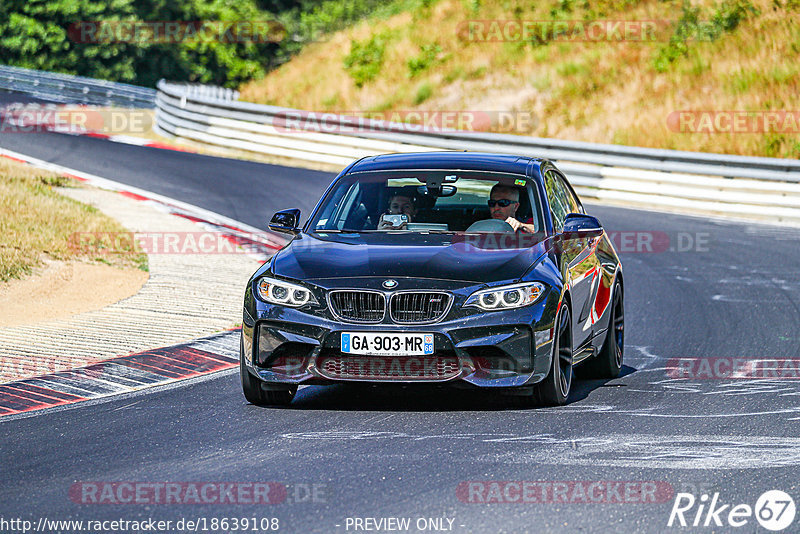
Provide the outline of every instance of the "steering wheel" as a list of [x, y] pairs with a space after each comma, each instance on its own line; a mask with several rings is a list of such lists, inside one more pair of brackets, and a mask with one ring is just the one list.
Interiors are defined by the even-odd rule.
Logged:
[[478, 221], [469, 226], [466, 231], [468, 233], [514, 233], [514, 229], [506, 221], [497, 219], [487, 219], [485, 220]]

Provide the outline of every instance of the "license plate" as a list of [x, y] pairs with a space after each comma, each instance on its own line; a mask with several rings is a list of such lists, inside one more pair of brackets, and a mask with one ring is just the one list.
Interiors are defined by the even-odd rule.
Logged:
[[416, 333], [350, 333], [342, 332], [341, 337], [341, 353], [386, 356], [399, 356], [428, 355], [434, 353], [434, 334]]

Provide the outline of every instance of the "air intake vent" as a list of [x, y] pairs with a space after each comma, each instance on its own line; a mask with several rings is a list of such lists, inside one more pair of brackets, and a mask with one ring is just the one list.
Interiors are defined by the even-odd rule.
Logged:
[[442, 292], [403, 292], [392, 295], [390, 302], [390, 316], [393, 321], [400, 324], [418, 324], [435, 322], [441, 319], [446, 313], [450, 305], [450, 294]]
[[356, 291], [335, 291], [330, 293], [329, 298], [330, 304], [335, 315], [342, 320], [363, 323], [377, 323], [383, 320], [385, 313], [385, 297], [383, 293], [378, 292]]
[[445, 381], [456, 377], [460, 372], [460, 366], [458, 358], [451, 353], [447, 355], [435, 355], [420, 357], [403, 357], [369, 356], [354, 357], [347, 355], [333, 355], [320, 358], [317, 368], [318, 372], [326, 378], [340, 380], [401, 381]]

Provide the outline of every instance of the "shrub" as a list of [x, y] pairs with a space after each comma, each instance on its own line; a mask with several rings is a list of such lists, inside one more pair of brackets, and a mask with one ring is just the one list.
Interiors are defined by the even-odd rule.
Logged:
[[409, 77], [413, 77], [426, 70], [437, 61], [438, 56], [442, 50], [438, 44], [434, 43], [435, 44], [423, 45], [420, 54], [408, 60], [407, 64], [409, 72]]
[[692, 6], [688, 0], [684, 0], [681, 16], [668, 43], [658, 51], [654, 60], [654, 68], [659, 72], [664, 72], [669, 69], [670, 65], [679, 58], [688, 56], [689, 48], [687, 43], [691, 40], [708, 41], [713, 41], [719, 38], [723, 33], [733, 31], [748, 14], [758, 14], [758, 11], [749, 0], [726, 0], [717, 6], [715, 11], [709, 20], [705, 21], [700, 20], [700, 8]]
[[386, 42], [383, 35], [377, 35], [364, 42], [351, 41], [351, 47], [350, 52], [344, 57], [344, 67], [354, 81], [357, 87], [361, 87], [376, 78], [380, 71], [383, 65]]
[[429, 99], [433, 93], [433, 87], [428, 83], [426, 82], [419, 86], [419, 87], [414, 98], [414, 104], [418, 105]]

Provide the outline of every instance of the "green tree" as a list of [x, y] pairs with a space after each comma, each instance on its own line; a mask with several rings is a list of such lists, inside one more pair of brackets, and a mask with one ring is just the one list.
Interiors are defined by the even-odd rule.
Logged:
[[95, 43], [76, 43], [68, 34], [70, 25], [79, 21], [116, 20], [133, 18], [133, 0], [113, 0], [103, 1], [81, 0], [3, 0], [3, 8], [0, 12], [0, 62], [28, 68], [91, 76], [125, 82], [135, 82], [137, 78], [134, 66], [136, 46], [126, 43], [99, 44]]
[[[248, 80], [264, 76], [265, 72], [288, 60], [306, 44], [380, 9], [398, 9], [404, 0], [393, 0], [387, 4], [382, 0], [189, 0], [0, 0], [4, 3], [0, 15], [0, 63], [29, 68], [74, 74], [153, 87], [160, 78], [235, 87]], [[262, 23], [261, 27], [279, 24], [287, 30], [284, 34], [269, 32], [266, 39], [241, 38], [221, 39], [206, 38], [180, 39], [173, 43], [144, 38], [131, 42], [118, 42], [119, 33], [110, 32], [105, 40], [88, 38], [74, 27], [81, 22], [101, 22], [98, 27], [113, 28], [113, 22], [179, 22], [205, 28], [241, 21]], [[369, 65], [361, 69], [369, 76]], [[198, 32], [203, 37], [211, 34]]]

